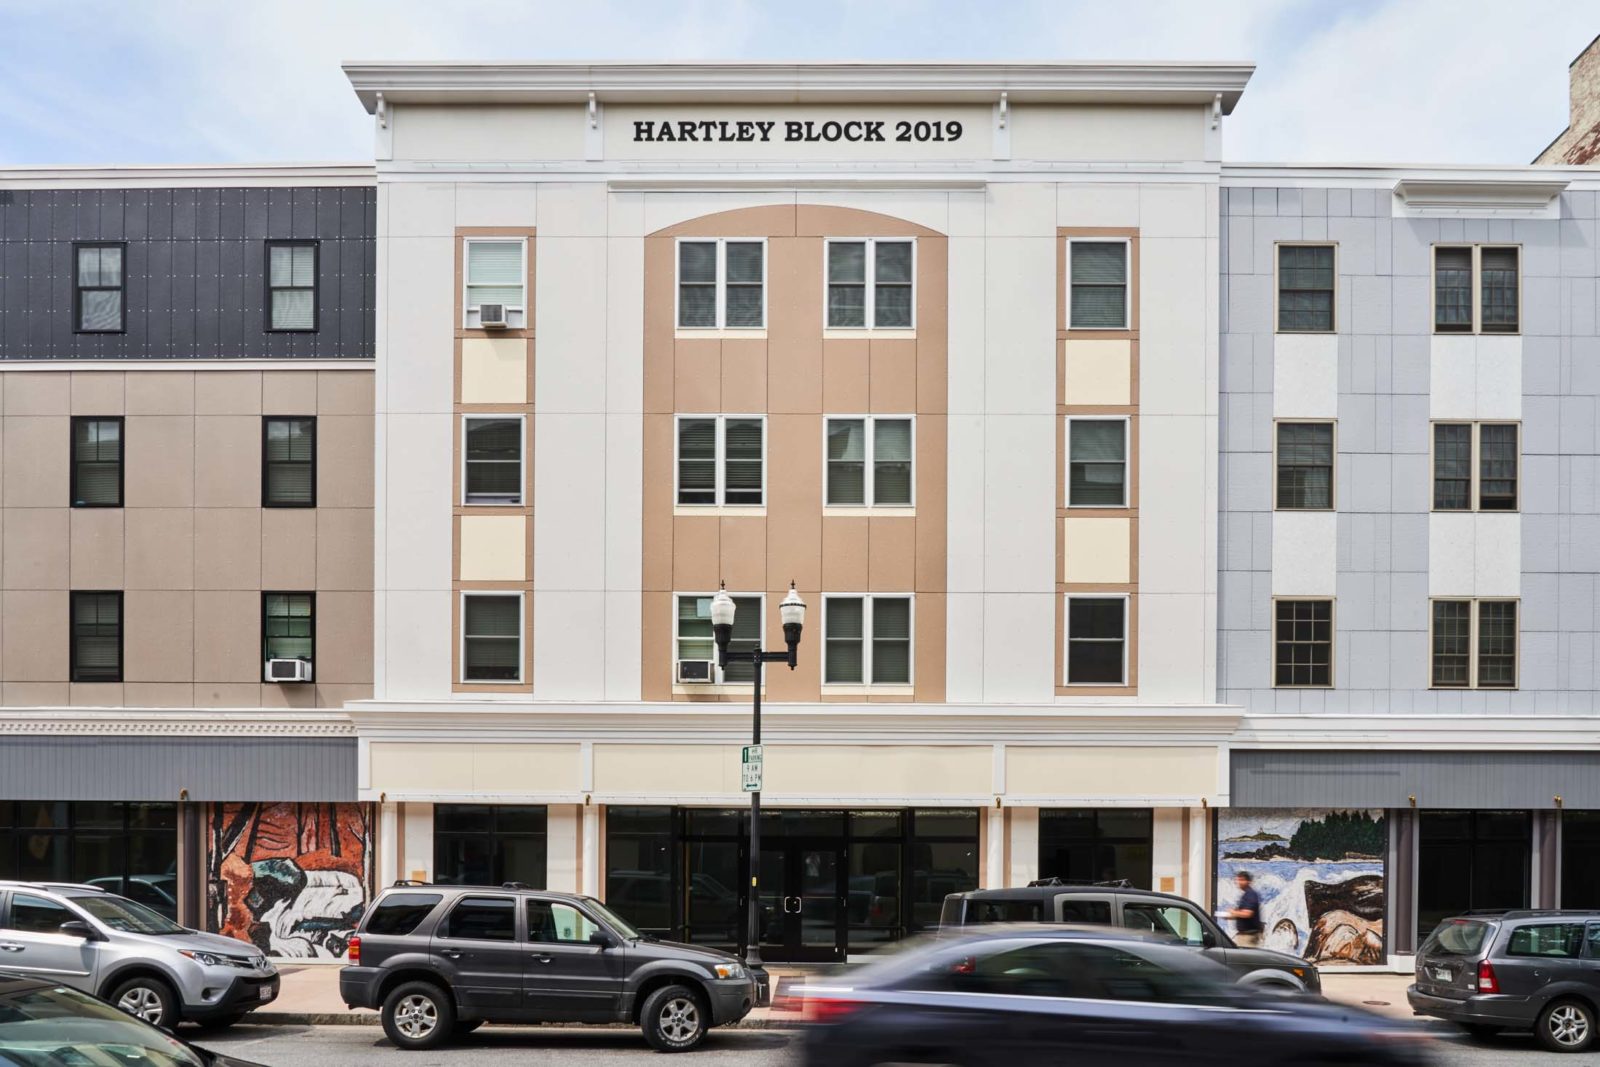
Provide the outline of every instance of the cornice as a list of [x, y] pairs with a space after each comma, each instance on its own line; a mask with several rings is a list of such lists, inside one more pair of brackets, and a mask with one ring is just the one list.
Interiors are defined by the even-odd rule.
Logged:
[[267, 712], [259, 710], [121, 709], [60, 708], [0, 709], [0, 736], [132, 736], [181, 737], [355, 737], [355, 727], [342, 712], [334, 710], [315, 712]]
[[1474, 179], [1463, 176], [1449, 179], [1427, 178], [1403, 178], [1394, 185], [1394, 194], [1409, 207], [1427, 211], [1482, 211], [1495, 210], [1528, 211], [1546, 208], [1570, 184], [1567, 180], [1546, 178], [1539, 180], [1531, 175], [1521, 180], [1497, 178]]
[[306, 163], [298, 164], [99, 165], [81, 166], [60, 165], [0, 166], [0, 189], [51, 188], [134, 188], [274, 186], [375, 186], [376, 170], [372, 163]]
[[1600, 721], [1591, 716], [1503, 716], [1276, 715], [1243, 716], [1232, 739], [1231, 747], [1243, 749], [1293, 748], [1331, 750], [1368, 750], [1547, 751], [1554, 748], [1600, 750]]

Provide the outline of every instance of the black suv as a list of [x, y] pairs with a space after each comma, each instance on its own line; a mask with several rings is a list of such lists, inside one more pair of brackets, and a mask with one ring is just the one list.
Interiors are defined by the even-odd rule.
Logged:
[[983, 923], [1015, 922], [1074, 923], [1118, 927], [1170, 936], [1228, 967], [1237, 982], [1276, 992], [1320, 992], [1320, 976], [1314, 965], [1298, 956], [1266, 949], [1237, 947], [1211, 916], [1185, 897], [1134, 888], [1124, 882], [1075, 885], [1049, 879], [1021, 888], [979, 890], [947, 895], [940, 917], [940, 929]]
[[488, 887], [398, 883], [380, 893], [349, 945], [349, 964], [340, 973], [340, 994], [349, 1007], [379, 1008], [385, 1033], [398, 1048], [429, 1049], [488, 1022], [632, 1022], [640, 1025], [648, 1042], [660, 1052], [688, 1051], [700, 1043], [709, 1027], [743, 1019], [757, 1001], [757, 983], [735, 956], [702, 947], [663, 942], [638, 932], [598, 901], [586, 896], [531, 890], [517, 883]]
[[1600, 1003], [1600, 911], [1515, 910], [1499, 912], [1473, 912], [1444, 920], [1419, 948], [1415, 962], [1416, 982], [1406, 991], [1414, 1013], [1452, 1021], [1476, 1036], [1487, 1036], [1501, 1030], [1533, 1030], [1541, 1043], [1554, 1052], [1580, 1052], [1597, 1047], [1597, 1007]]

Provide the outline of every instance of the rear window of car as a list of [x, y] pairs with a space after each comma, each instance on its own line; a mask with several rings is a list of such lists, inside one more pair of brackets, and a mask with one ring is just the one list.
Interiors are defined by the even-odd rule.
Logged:
[[1515, 928], [1512, 932], [1506, 952], [1510, 956], [1574, 958], [1581, 954], [1584, 928], [1583, 923], [1549, 923], [1527, 925]]
[[1042, 902], [1037, 900], [970, 900], [968, 904], [966, 921], [971, 924], [1018, 922], [1040, 922], [1043, 915]]
[[1479, 953], [1491, 928], [1487, 923], [1470, 920], [1457, 919], [1446, 921], [1436, 928], [1423, 946], [1423, 952], [1435, 951], [1454, 955], [1471, 956]]
[[490, 897], [463, 897], [454, 907], [445, 921], [444, 928], [436, 936], [463, 939], [515, 942], [515, 906], [512, 898]]
[[376, 906], [365, 928], [364, 933], [376, 935], [402, 936], [411, 933], [442, 899], [442, 893], [396, 893], [385, 896]]

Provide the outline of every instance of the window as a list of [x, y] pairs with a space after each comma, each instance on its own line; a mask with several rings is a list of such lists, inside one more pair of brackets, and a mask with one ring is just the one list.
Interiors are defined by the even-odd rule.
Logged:
[[1068, 507], [1128, 507], [1127, 479], [1128, 419], [1071, 418], [1068, 422]]
[[370, 935], [403, 936], [410, 934], [444, 897], [438, 893], [421, 893], [403, 892], [385, 895], [373, 910], [363, 932]]
[[1274, 648], [1275, 654], [1274, 685], [1280, 687], [1332, 687], [1333, 605], [1332, 600], [1283, 600], [1274, 601], [1275, 623]]
[[1066, 685], [1105, 685], [1120, 686], [1126, 684], [1126, 662], [1128, 599], [1124, 596], [1069, 596], [1066, 605], [1067, 630]]
[[1077, 329], [1125, 330], [1129, 328], [1128, 291], [1129, 283], [1129, 242], [1125, 240], [1100, 241], [1092, 240], [1069, 240], [1068, 245], [1069, 296], [1067, 328]]
[[1519, 456], [1519, 425], [1514, 423], [1435, 423], [1433, 445], [1434, 479], [1434, 510], [1486, 511], [1516, 511], [1518, 506]]
[[319, 247], [315, 241], [268, 241], [266, 246], [267, 264], [267, 331], [313, 332], [318, 328], [317, 280]]
[[315, 507], [316, 501], [316, 417], [268, 417], [263, 419], [263, 507]]
[[907, 596], [824, 596], [824, 682], [830, 684], [865, 685], [911, 684], [912, 600]]
[[123, 436], [124, 420], [120, 418], [80, 417], [71, 419], [72, 438], [71, 497], [73, 507], [121, 507], [123, 503], [124, 471], [123, 466]]
[[441, 804], [434, 806], [434, 873], [436, 883], [459, 885], [502, 885], [510, 880], [539, 890], [547, 884], [548, 812], [544, 806], [524, 805]]
[[1467, 333], [1516, 333], [1519, 329], [1520, 295], [1518, 247], [1468, 246], [1439, 246], [1435, 248], [1434, 283], [1435, 331]]
[[1436, 688], [1515, 688], [1517, 684], [1518, 649], [1517, 601], [1512, 600], [1439, 599], [1432, 602], [1432, 648], [1431, 685]]
[[828, 240], [827, 245], [827, 296], [826, 323], [829, 328], [884, 328], [909, 329], [914, 326], [914, 281], [915, 257], [914, 242], [909, 240], [864, 239], [860, 240]]
[[464, 323], [469, 329], [481, 326], [480, 310], [483, 304], [499, 304], [505, 308], [507, 325], [516, 329], [525, 325], [525, 274], [526, 242], [520, 238], [481, 238], [465, 240], [465, 265]]
[[764, 416], [679, 416], [677, 423], [678, 471], [677, 504], [684, 505], [761, 506], [764, 502]]
[[444, 938], [511, 942], [515, 940], [515, 904], [512, 898], [463, 896], [446, 918], [439, 936]]
[[19, 932], [55, 934], [63, 923], [79, 918], [64, 906], [47, 899], [24, 894], [17, 894], [12, 899], [9, 929]]
[[1279, 245], [1278, 250], [1278, 332], [1332, 332], [1334, 328], [1334, 301], [1335, 273], [1333, 245]]
[[262, 597], [262, 630], [264, 659], [297, 659], [312, 663], [314, 656], [314, 612], [315, 594], [308, 592], [263, 592]]
[[758, 595], [732, 595], [736, 611], [734, 625], [728, 648], [729, 660], [726, 669], [716, 666], [717, 654], [711, 622], [711, 594], [678, 595], [675, 623], [675, 660], [712, 661], [714, 679], [717, 683], [752, 683], [755, 670], [749, 658], [751, 651], [759, 647], [762, 630], [763, 598]]
[[830, 506], [907, 506], [913, 503], [913, 425], [910, 417], [863, 416], [848, 418], [829, 418], [826, 422], [826, 503]]
[[520, 593], [480, 593], [462, 595], [462, 679], [466, 682], [517, 682], [521, 680], [523, 603]]
[[1425, 935], [1446, 919], [1466, 912], [1524, 908], [1529, 905], [1532, 850], [1532, 823], [1529, 811], [1483, 810], [1421, 810], [1417, 821], [1416, 908], [1419, 935]]
[[176, 804], [35, 801], [0, 801], [0, 879], [86, 883], [128, 896], [172, 919], [177, 911], [177, 857]]
[[70, 677], [72, 682], [121, 682], [123, 670], [122, 648], [123, 626], [122, 621], [123, 593], [110, 591], [71, 593], [71, 620]]
[[1278, 510], [1332, 510], [1333, 504], [1334, 427], [1332, 423], [1279, 422], [1276, 429], [1277, 457], [1276, 506]]
[[538, 943], [578, 943], [587, 944], [592, 934], [599, 932], [600, 926], [578, 909], [568, 904], [553, 901], [527, 900], [528, 941]]
[[678, 244], [678, 327], [684, 329], [760, 329], [765, 327], [765, 276], [766, 244], [764, 240], [680, 240]]
[[521, 505], [523, 498], [522, 458], [524, 447], [524, 421], [521, 415], [493, 416], [466, 416], [463, 421], [464, 502], [469, 504]]
[[1126, 902], [1123, 908], [1123, 926], [1130, 929], [1161, 934], [1177, 938], [1192, 946], [1203, 946], [1207, 943], [1205, 928], [1197, 913], [1184, 906]]
[[[1067, 882], [1099, 882], [1125, 879], [1138, 889], [1152, 888], [1153, 840], [1153, 810], [1146, 808], [1047, 808], [1040, 811], [1038, 829], [1038, 871], [1041, 878], [1057, 877]], [[1076, 898], [1064, 897], [1061, 902], [1068, 903]]]
[[125, 328], [125, 265], [126, 245], [122, 243], [78, 243], [73, 245], [74, 257], [74, 328], [76, 332], [123, 332]]
[[1543, 923], [1513, 928], [1506, 952], [1508, 956], [1558, 958], [1579, 958], [1583, 948], [1584, 924], [1580, 922], [1564, 923]]

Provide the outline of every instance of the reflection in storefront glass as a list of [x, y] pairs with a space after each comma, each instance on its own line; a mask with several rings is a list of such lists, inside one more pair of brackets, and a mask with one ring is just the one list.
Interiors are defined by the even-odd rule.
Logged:
[[642, 931], [662, 936], [671, 935], [673, 923], [671, 832], [672, 809], [668, 807], [612, 808], [608, 810], [606, 818], [606, 903]]
[[736, 841], [703, 841], [688, 844], [687, 929], [688, 940], [696, 943], [731, 947], [739, 941], [743, 920], [740, 895], [737, 889], [742, 880], [739, 869], [740, 847]]
[[0, 877], [86, 883], [127, 896], [169, 918], [177, 917], [177, 860], [176, 805], [159, 803], [0, 801]]

